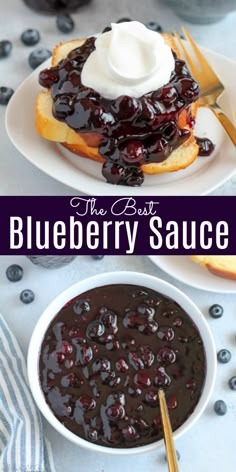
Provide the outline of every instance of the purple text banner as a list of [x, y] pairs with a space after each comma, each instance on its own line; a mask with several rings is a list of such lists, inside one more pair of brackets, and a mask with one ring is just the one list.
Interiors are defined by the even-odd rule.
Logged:
[[236, 226], [235, 197], [100, 197], [0, 197], [0, 255], [24, 254], [31, 255], [47, 254], [54, 255], [65, 254], [90, 255], [94, 254], [115, 255], [180, 255], [209, 254], [236, 255]]

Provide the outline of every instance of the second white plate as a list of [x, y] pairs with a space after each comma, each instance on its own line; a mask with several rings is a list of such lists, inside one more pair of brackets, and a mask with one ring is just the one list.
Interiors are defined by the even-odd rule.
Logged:
[[169, 275], [173, 277], [179, 281], [196, 288], [208, 291], [222, 293], [236, 293], [236, 281], [230, 280], [215, 276], [199, 265], [191, 260], [188, 256], [149, 256], [150, 260], [157, 266], [164, 271]]

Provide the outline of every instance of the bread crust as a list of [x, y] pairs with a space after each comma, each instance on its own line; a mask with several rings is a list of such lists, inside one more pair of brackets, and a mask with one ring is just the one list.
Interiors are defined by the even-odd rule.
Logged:
[[198, 155], [199, 148], [195, 141], [190, 137], [189, 141], [180, 146], [172, 152], [170, 156], [165, 160], [159, 163], [154, 162], [149, 164], [145, 164], [141, 165], [141, 167], [144, 173], [149, 175], [160, 174], [168, 172], [173, 172], [185, 169], [194, 162]]
[[[98, 133], [94, 132], [86, 133], [77, 133], [64, 122], [54, 118], [52, 111], [52, 100], [50, 90], [46, 91], [42, 91], [38, 96], [36, 102], [36, 128], [38, 133], [46, 139], [60, 143], [70, 151], [79, 156], [92, 159], [103, 164], [105, 160], [99, 153], [99, 145], [102, 140], [102, 136]], [[188, 125], [187, 111], [185, 110], [179, 115], [178, 124], [180, 128], [188, 128], [191, 134], [188, 140], [172, 152], [166, 160], [159, 163], [154, 162], [141, 165], [143, 172], [150, 175], [177, 171], [185, 168], [192, 164], [198, 155], [199, 148], [193, 135], [193, 131]], [[82, 45], [87, 39], [77, 39], [59, 43], [53, 50], [52, 63], [53, 68], [74, 49]], [[163, 34], [163, 36], [178, 57], [179, 53], [172, 35], [167, 34]], [[198, 105], [196, 101], [191, 107], [191, 112], [194, 119], [196, 116]]]
[[191, 260], [197, 263], [202, 267], [209, 271], [212, 274], [219, 277], [236, 281], [236, 256], [190, 256]]

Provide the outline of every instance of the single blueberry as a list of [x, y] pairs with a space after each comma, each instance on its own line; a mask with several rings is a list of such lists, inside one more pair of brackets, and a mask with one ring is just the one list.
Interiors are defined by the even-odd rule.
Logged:
[[119, 19], [115, 22], [119, 24], [120, 23], [128, 22], [133, 21], [131, 19], [127, 17], [124, 17]]
[[86, 331], [86, 335], [89, 339], [96, 340], [100, 339], [102, 335], [103, 335], [105, 331], [105, 327], [103, 323], [98, 320], [95, 320], [90, 323], [89, 324]]
[[30, 53], [29, 58], [30, 59], [28, 59], [30, 67], [33, 69], [37, 68], [40, 65], [52, 55], [51, 51], [45, 48], [38, 48], [40, 49], [36, 49]]
[[225, 349], [221, 349], [217, 354], [217, 358], [219, 362], [224, 364], [228, 363], [231, 359], [231, 352], [229, 350]]
[[38, 30], [34, 29], [26, 29], [21, 35], [21, 41], [27, 46], [33, 46], [37, 44], [40, 40], [40, 34]]
[[227, 412], [227, 407], [226, 403], [222, 400], [217, 400], [214, 404], [214, 410], [217, 415], [222, 416], [226, 414]]
[[16, 264], [12, 264], [7, 268], [6, 273], [7, 279], [12, 282], [16, 282], [21, 280], [23, 276], [23, 271], [22, 267]]
[[34, 301], [35, 297], [34, 293], [33, 291], [29, 289], [26, 289], [22, 291], [20, 295], [20, 299], [23, 303], [28, 304]]
[[78, 301], [77, 299], [73, 305], [73, 310], [76, 314], [81, 315], [89, 312], [91, 308], [89, 302], [85, 299], [79, 299]]
[[209, 312], [210, 316], [216, 319], [221, 317], [223, 315], [224, 311], [223, 307], [222, 306], [218, 304], [216, 304], [212, 305], [209, 309]]
[[148, 22], [145, 26], [149, 29], [156, 32], [160, 33], [163, 32], [163, 27], [162, 29], [161, 25], [156, 22], [152, 21]]
[[91, 257], [95, 260], [102, 260], [104, 257], [104, 255], [94, 255]]
[[12, 48], [12, 42], [8, 40], [3, 40], [1, 41], [0, 42], [0, 58], [5, 58], [9, 56], [11, 52]]
[[56, 21], [57, 28], [63, 33], [67, 34], [73, 31], [75, 26], [74, 22], [72, 18], [69, 14], [62, 14], [57, 16]]
[[0, 86], [0, 105], [7, 105], [14, 92], [15, 91], [11, 88], [2, 86], [1, 88]]
[[235, 391], [236, 389], [236, 376], [234, 376], [230, 378], [228, 382], [230, 389]]

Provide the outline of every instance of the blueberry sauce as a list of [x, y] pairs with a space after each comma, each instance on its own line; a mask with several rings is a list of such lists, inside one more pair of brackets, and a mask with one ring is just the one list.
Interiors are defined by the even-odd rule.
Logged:
[[202, 138], [196, 137], [196, 141], [199, 146], [199, 151], [198, 155], [201, 156], [206, 157], [211, 155], [215, 148], [215, 146], [210, 139], [206, 138]]
[[105, 160], [102, 172], [107, 181], [114, 184], [133, 186], [139, 186], [143, 183], [144, 177], [140, 165], [152, 162], [162, 162], [190, 136], [190, 130], [179, 128], [178, 121], [180, 113], [185, 109], [190, 112], [190, 105], [199, 98], [199, 87], [192, 77], [184, 61], [175, 57], [175, 68], [168, 84], [139, 98], [135, 98], [128, 96], [121, 96], [113, 100], [105, 99], [94, 90], [85, 86], [81, 82], [81, 74], [84, 64], [89, 56], [95, 50], [95, 38], [91, 36], [82, 46], [71, 51], [57, 66], [42, 71], [39, 76], [39, 84], [46, 88], [50, 88], [53, 101], [53, 114], [55, 118], [66, 123], [71, 128], [80, 133], [94, 133], [97, 137], [97, 142], [100, 154]]
[[152, 290], [131, 285], [110, 285], [91, 290], [75, 298], [64, 306], [51, 323], [46, 333], [42, 344], [39, 365], [40, 380], [46, 401], [56, 417], [67, 428], [79, 436], [91, 442], [105, 446], [118, 448], [123, 447], [127, 448], [145, 445], [158, 440], [163, 437], [157, 391], [160, 386], [165, 389], [172, 426], [175, 431], [186, 420], [196, 407], [203, 388], [205, 376], [205, 353], [202, 340], [196, 327], [184, 310], [174, 301]]

